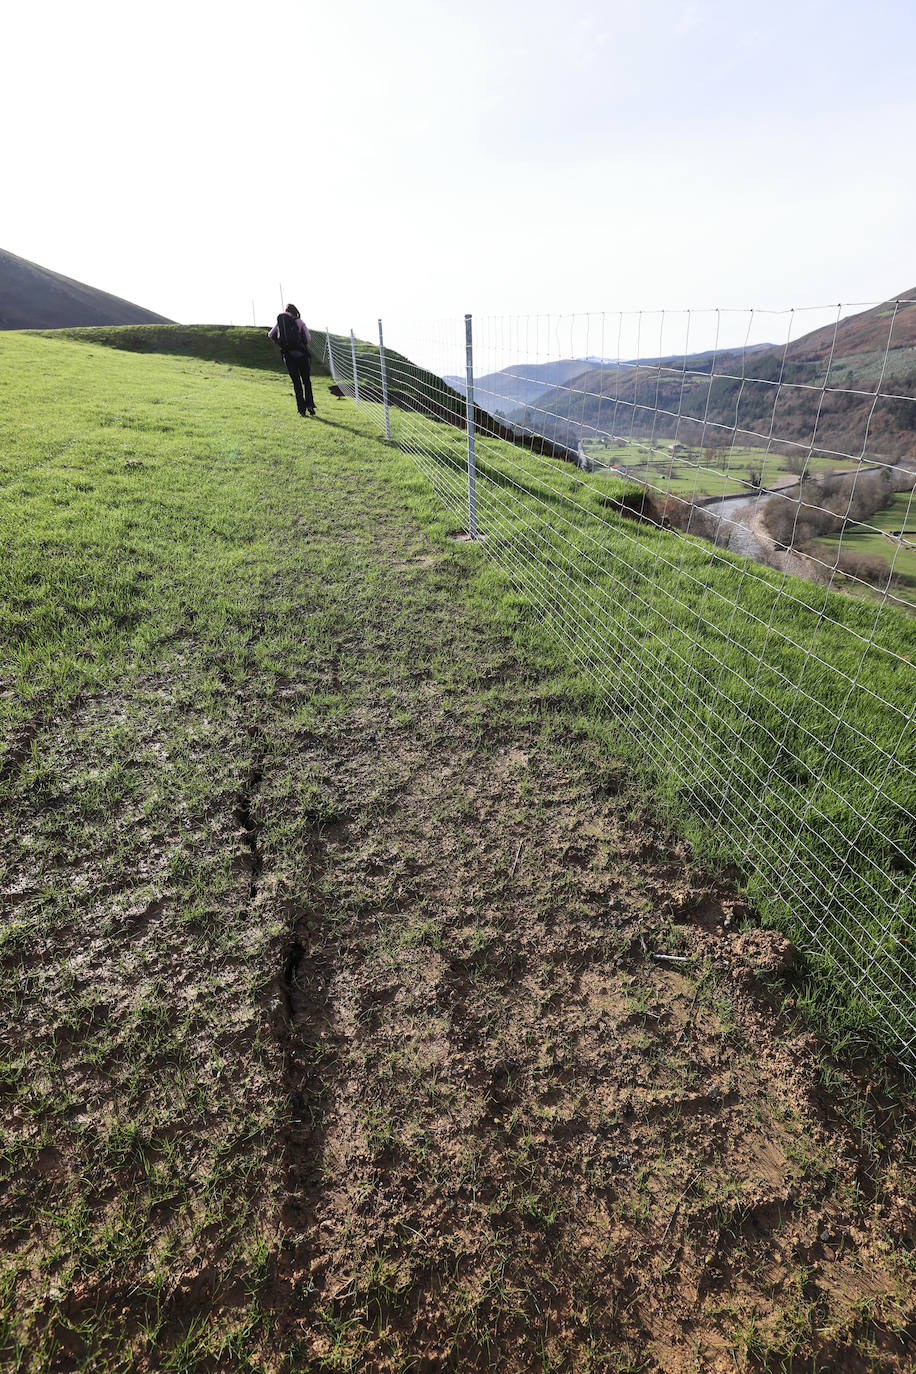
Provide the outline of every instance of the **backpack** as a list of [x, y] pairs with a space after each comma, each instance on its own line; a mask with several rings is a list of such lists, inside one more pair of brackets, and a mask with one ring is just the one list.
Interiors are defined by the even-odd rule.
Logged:
[[286, 312], [283, 312], [277, 316], [278, 340], [280, 348], [283, 353], [302, 355], [307, 352], [302, 334], [298, 327], [298, 321]]

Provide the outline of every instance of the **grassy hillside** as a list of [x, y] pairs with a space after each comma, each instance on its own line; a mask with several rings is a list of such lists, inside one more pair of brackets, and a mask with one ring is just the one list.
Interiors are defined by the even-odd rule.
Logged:
[[[446, 380], [413, 362], [405, 356], [386, 347], [387, 384], [389, 404], [398, 410], [427, 417], [460, 430], [466, 429], [467, 419], [466, 397]], [[518, 447], [573, 463], [577, 462], [577, 450], [545, 438], [537, 433], [514, 428], [485, 409], [475, 396], [474, 421], [476, 432], [483, 436], [497, 437]], [[361, 399], [377, 406], [383, 399], [380, 353], [377, 345], [358, 339], [355, 343], [358, 382]], [[348, 339], [332, 335], [331, 340], [338, 380], [347, 396], [355, 399], [351, 345]]]
[[[741, 768], [716, 766], [730, 733], [762, 748], [780, 701], [795, 704], [824, 677], [830, 702], [845, 689], [830, 673], [839, 625], [865, 632], [865, 610], [796, 583], [776, 605], [774, 577], [608, 513], [572, 471], [488, 439], [480, 500], [487, 541], [470, 546], [434, 487], [461, 481], [461, 436], [443, 423], [435, 459], [374, 438], [374, 410], [320, 400], [317, 422], [296, 416], [285, 377], [260, 368], [13, 333], [1, 338], [0, 511], [0, 1090], [0, 1365], [23, 1374], [251, 1370], [272, 1374], [418, 1368], [522, 1374], [553, 1368], [691, 1374], [724, 1359], [742, 1371], [856, 1367], [865, 1374], [909, 1374], [914, 1341], [915, 1113], [908, 1085], [876, 1058], [834, 1060], [801, 1016], [816, 1000], [834, 1028], [875, 1033], [837, 958], [808, 965], [781, 935], [759, 928], [744, 891], [705, 868], [670, 822], [711, 804], [723, 824], [694, 829], [706, 846], [735, 849], [725, 826], [747, 787]], [[902, 659], [884, 679], [888, 653], [914, 653], [911, 625], [887, 618], [857, 676], [850, 725], [869, 723], [853, 752], [876, 823], [887, 824], [868, 742], [889, 736], [906, 684]], [[761, 838], [787, 872], [805, 815], [832, 794], [802, 706], [792, 760], [771, 751], [772, 784], [751, 797], [761, 814], [781, 805], [783, 832]], [[590, 624], [535, 578], [562, 570], [572, 590], [604, 597]], [[669, 801], [667, 820], [632, 781], [640, 753]], [[742, 678], [741, 643], [765, 654], [753, 691]], [[632, 669], [638, 640], [665, 656], [639, 680]], [[697, 698], [714, 672], [723, 694], [700, 722]], [[708, 746], [689, 769], [684, 736], [701, 723]], [[615, 693], [598, 690], [599, 652], [612, 658]], [[802, 653], [797, 631], [812, 610], [820, 636]], [[856, 842], [880, 861], [875, 835], [863, 826]], [[909, 768], [909, 738], [897, 731], [895, 760]], [[577, 668], [576, 635], [596, 646]], [[500, 563], [529, 573], [513, 588]]]
[[[183, 356], [232, 365], [273, 371], [284, 370], [279, 348], [267, 338], [268, 327], [247, 327], [216, 325], [142, 324], [124, 327], [105, 327], [56, 330], [49, 336], [131, 352]], [[324, 333], [316, 331], [312, 352], [312, 370], [314, 374], [326, 375]]]
[[62, 328], [71, 326], [124, 325], [167, 321], [163, 316], [4, 251], [0, 249], [0, 329]]
[[[613, 721], [614, 745], [636, 759], [700, 848], [742, 865], [758, 904], [821, 959], [827, 985], [843, 987], [849, 1025], [908, 1038], [904, 1023], [916, 1014], [916, 971], [910, 946], [915, 917], [907, 889], [913, 870], [916, 743], [910, 723], [916, 626], [904, 612], [852, 602], [837, 592], [791, 578], [715, 549], [701, 539], [672, 535], [652, 525], [617, 519], [612, 510], [628, 485], [621, 478], [586, 478], [571, 469], [485, 439], [478, 445], [478, 519], [487, 536], [486, 552], [502, 567], [558, 638], [573, 662], [583, 663]], [[407, 422], [394, 424], [393, 437], [412, 452], [447, 506], [462, 520], [467, 505], [464, 441], [441, 425], [418, 434]]]
[[[879, 953], [866, 998], [853, 994], [847, 1010], [853, 1021], [880, 1034], [907, 1024], [896, 986], [913, 978], [906, 931], [913, 915], [899, 906], [899, 887], [916, 851], [911, 825], [916, 744], [902, 725], [910, 708], [911, 675], [905, 664], [916, 656], [916, 626], [904, 614], [854, 603], [825, 588], [786, 578], [691, 540], [617, 518], [613, 508], [626, 499], [627, 483], [585, 482], [572, 468], [482, 436], [478, 456], [481, 520], [496, 522], [487, 552], [514, 575], [575, 661], [585, 662], [602, 698], [611, 683], [609, 708], [625, 731], [618, 746], [648, 764], [656, 785], [700, 843], [747, 867], [758, 901], [798, 935], [805, 921], [792, 913], [794, 892], [804, 889], [809, 920], [818, 922], [820, 959], [848, 992], [857, 986], [858, 949], [843, 946], [844, 912], [850, 910]], [[464, 440], [451, 424], [429, 421], [438, 432], [428, 467], [446, 496], [453, 485], [457, 510], [463, 509]], [[210, 365], [217, 391], [229, 395], [236, 371]], [[562, 598], [542, 600], [541, 586], [564, 587]], [[653, 682], [649, 698], [639, 684], [648, 665]], [[856, 847], [836, 875], [837, 855], [845, 855], [853, 835]], [[640, 739], [633, 726], [651, 722], [652, 738]], [[68, 654], [56, 655], [54, 672], [66, 670]], [[833, 911], [837, 925], [822, 926], [822, 911]], [[286, 387], [277, 376], [277, 401], [286, 404]], [[793, 854], [798, 873], [783, 869], [787, 853]], [[11, 593], [6, 603], [15, 617], [18, 597]], [[888, 774], [886, 755], [897, 758], [897, 769]], [[753, 826], [744, 809], [753, 797]], [[347, 415], [334, 404], [335, 423]], [[208, 332], [198, 346], [214, 346]]]

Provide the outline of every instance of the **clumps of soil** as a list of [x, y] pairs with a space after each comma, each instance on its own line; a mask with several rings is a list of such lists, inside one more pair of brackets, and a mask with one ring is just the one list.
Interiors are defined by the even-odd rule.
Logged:
[[[319, 843], [293, 928], [297, 988], [282, 1038], [294, 1118], [307, 1100], [312, 1122], [306, 1142], [295, 1123], [284, 1147], [284, 1238], [272, 1288], [280, 1340], [292, 1367], [444, 1370], [614, 1367], [664, 1371], [758, 1369], [908, 1370], [916, 1334], [910, 1267], [916, 1215], [902, 1132], [912, 1113], [902, 1104], [879, 1108], [874, 1087], [845, 1074], [843, 1103], [825, 1101], [825, 1080], [834, 1072], [815, 1038], [780, 1008], [798, 957], [785, 936], [749, 925], [752, 915], [735, 893], [697, 869], [624, 785], [601, 787], [602, 763], [580, 744], [561, 748], [494, 729], [480, 745], [455, 733], [430, 764], [408, 740], [397, 762], [385, 756], [381, 727], [368, 720], [357, 738], [340, 734], [320, 751], [325, 786], [350, 818]], [[378, 794], [380, 774], [388, 779], [388, 804], [361, 816], [358, 798]]]
[[789, 939], [777, 931], [764, 929], [754, 929], [741, 934], [732, 941], [731, 950], [736, 963], [743, 963], [752, 974], [767, 976], [786, 975], [795, 968], [797, 961], [797, 951]]

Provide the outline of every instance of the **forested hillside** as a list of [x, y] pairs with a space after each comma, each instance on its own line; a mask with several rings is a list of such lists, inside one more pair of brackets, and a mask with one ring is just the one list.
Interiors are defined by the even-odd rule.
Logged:
[[871, 457], [904, 458], [916, 453], [916, 310], [916, 289], [895, 300], [806, 335], [793, 343], [745, 353], [741, 350], [641, 360], [614, 370], [591, 367], [511, 416], [557, 441], [574, 445], [581, 438], [600, 432], [619, 437], [678, 439], [686, 444], [715, 443], [718, 434], [748, 446], [778, 442]]

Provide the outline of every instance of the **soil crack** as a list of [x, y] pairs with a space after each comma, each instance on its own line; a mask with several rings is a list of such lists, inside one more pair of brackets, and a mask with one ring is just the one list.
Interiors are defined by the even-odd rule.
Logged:
[[250, 881], [248, 897], [250, 903], [255, 900], [264, 865], [264, 858], [260, 843], [261, 825], [255, 818], [252, 810], [253, 802], [263, 782], [264, 769], [262, 757], [253, 764], [239, 793], [234, 813], [236, 821], [241, 830], [243, 842], [248, 850], [248, 864], [250, 872]]
[[294, 941], [288, 949], [284, 963], [282, 979], [288, 1024], [291, 1031], [294, 1030], [297, 1007], [302, 998], [298, 988], [298, 973], [304, 957], [305, 952], [303, 947], [298, 941]]

